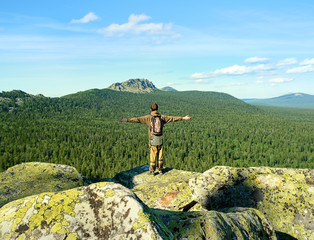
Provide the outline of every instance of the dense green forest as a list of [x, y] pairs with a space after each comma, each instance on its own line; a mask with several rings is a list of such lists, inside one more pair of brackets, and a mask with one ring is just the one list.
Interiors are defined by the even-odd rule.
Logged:
[[[252, 106], [226, 94], [213, 92], [199, 92], [195, 91], [181, 92], [171, 92], [157, 91], [147, 94], [138, 94], [102, 89], [94, 89], [66, 96], [59, 98], [49, 98], [41, 96], [34, 96], [18, 91], [0, 93], [0, 172], [21, 162], [38, 161], [67, 164], [75, 167], [85, 176], [103, 178], [112, 177], [118, 172], [140, 165], [149, 164], [149, 158], [147, 126], [139, 124], [123, 123], [117, 121], [122, 117], [132, 117], [146, 115], [150, 113], [149, 107], [152, 102], [158, 102], [160, 113], [172, 116], [184, 116], [188, 114], [193, 117], [191, 121], [181, 121], [165, 125], [164, 132], [165, 166], [178, 169], [202, 172], [216, 165], [226, 165], [239, 167], [262, 166], [302, 168], [314, 168], [314, 110], [290, 109]], [[16, 98], [21, 98], [17, 104]]]

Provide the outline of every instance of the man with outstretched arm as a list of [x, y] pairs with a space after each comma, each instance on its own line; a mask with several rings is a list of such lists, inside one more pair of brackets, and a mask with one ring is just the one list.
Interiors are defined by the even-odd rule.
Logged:
[[176, 117], [161, 115], [158, 111], [158, 106], [155, 102], [151, 106], [151, 114], [146, 116], [131, 118], [123, 118], [119, 121], [122, 122], [140, 123], [148, 125], [149, 140], [150, 158], [150, 162], [149, 173], [154, 174], [156, 167], [156, 160], [158, 157], [158, 171], [161, 175], [163, 172], [163, 152], [162, 129], [165, 124], [171, 122], [179, 121], [184, 120], [189, 120], [192, 118], [188, 115], [184, 117]]

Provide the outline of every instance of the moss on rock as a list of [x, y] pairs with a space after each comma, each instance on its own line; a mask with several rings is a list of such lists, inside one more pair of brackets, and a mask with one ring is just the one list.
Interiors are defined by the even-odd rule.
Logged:
[[[314, 235], [313, 216], [314, 170], [299, 169], [215, 167], [203, 173], [188, 172], [172, 169], [166, 169], [165, 174], [149, 175], [147, 165], [135, 168], [118, 174], [108, 182], [100, 182], [83, 187], [77, 187], [83, 184], [82, 179], [75, 169], [62, 165], [35, 163], [31, 163], [27, 166], [18, 165], [0, 175], [0, 179], [4, 184], [0, 186], [0, 197], [4, 198], [9, 196], [11, 200], [20, 197], [21, 193], [29, 195], [37, 193], [32, 191], [39, 187], [40, 194], [26, 197], [9, 203], [0, 208], [0, 239], [104, 239], [270, 239], [276, 239], [274, 228], [280, 240], [287, 237], [308, 240]], [[199, 202], [188, 212], [177, 211], [193, 200]], [[62, 188], [74, 188], [70, 190], [56, 192]], [[22, 173], [29, 172], [27, 179]], [[74, 187], [71, 182], [77, 183]]]
[[[189, 179], [194, 178], [200, 175], [200, 173], [184, 171], [173, 169], [165, 169], [164, 174], [159, 174], [153, 175], [149, 174], [148, 169], [148, 165], [144, 165], [130, 170], [119, 173], [113, 178], [116, 182], [120, 183], [129, 188], [150, 208], [157, 208], [169, 210], [177, 210], [190, 202], [192, 197], [189, 185]], [[201, 209], [200, 205], [196, 205], [192, 210]]]
[[246, 207], [255, 208], [264, 213], [276, 230], [293, 236], [299, 239], [310, 239], [314, 234], [314, 197], [311, 184], [314, 176], [313, 170], [307, 169], [296, 169], [274, 168], [263, 167], [243, 168], [222, 167], [215, 167], [192, 179], [189, 182], [194, 200], [201, 204], [205, 208], [209, 210], [217, 210], [228, 207]]
[[0, 173], [0, 207], [9, 202], [13, 200], [19, 199], [28, 196], [45, 192], [60, 191], [69, 189], [84, 185], [82, 176], [78, 173], [76, 169], [70, 166], [65, 165], [45, 163], [33, 162], [29, 162], [27, 163], [23, 163], [12, 167], [8, 169], [4, 172]]
[[159, 216], [160, 218], [174, 235], [175, 239], [201, 239], [222, 240], [229, 239], [248, 240], [277, 239], [274, 230], [262, 213], [255, 209], [241, 208], [235, 208], [231, 209], [226, 209], [222, 212], [212, 211], [177, 212], [173, 212], [162, 210], [154, 210], [155, 214]]
[[0, 210], [0, 239], [104, 239], [173, 239], [172, 235], [158, 218], [156, 218], [153, 214], [131, 191], [119, 184], [103, 182], [84, 187], [58, 192], [49, 192], [31, 196], [11, 202], [3, 206]]

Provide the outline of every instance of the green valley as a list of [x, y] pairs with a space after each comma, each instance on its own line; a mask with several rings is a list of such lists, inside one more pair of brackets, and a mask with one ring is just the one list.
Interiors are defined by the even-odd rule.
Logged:
[[[149, 164], [147, 126], [139, 124], [125, 124], [118, 122], [121, 117], [132, 117], [146, 115], [150, 113], [149, 107], [152, 102], [158, 103], [160, 112], [165, 115], [176, 116], [184, 116], [188, 114], [192, 116], [192, 120], [167, 124], [164, 129], [165, 167], [202, 172], [214, 166], [221, 165], [239, 167], [262, 166], [301, 168], [314, 168], [314, 110], [308, 109], [293, 109], [253, 106], [224, 93], [191, 91], [181, 92], [173, 92], [156, 90], [150, 93], [140, 94], [116, 91], [108, 89], [93, 89], [57, 98], [51, 98], [40, 96], [34, 96], [21, 92], [16, 96], [10, 92], [4, 92], [0, 94], [0, 165], [0, 172], [19, 163], [35, 161], [67, 164], [75, 167], [79, 172], [88, 177], [106, 178], [113, 176], [117, 173], [140, 165]], [[15, 98], [19, 98], [18, 105]]]

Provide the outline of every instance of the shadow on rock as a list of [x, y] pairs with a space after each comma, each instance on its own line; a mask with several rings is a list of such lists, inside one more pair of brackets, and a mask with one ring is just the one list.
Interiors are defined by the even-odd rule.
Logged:
[[[149, 165], [144, 165], [125, 171], [121, 172], [114, 176], [113, 181], [121, 184], [126, 187], [130, 189], [134, 188], [137, 184], [142, 183], [140, 182], [135, 181], [135, 178], [136, 176], [149, 171]], [[148, 175], [146, 179], [148, 181], [154, 179], [154, 177], [160, 176], [164, 175], [162, 174], [157, 173], [154, 175]], [[172, 170], [172, 168], [167, 168], [163, 169], [163, 171], [164, 174]]]
[[273, 228], [265, 217], [257, 209], [243, 208], [231, 208], [229, 209], [224, 209], [224, 212], [210, 211], [181, 212], [156, 209], [151, 209], [154, 214], [163, 222], [174, 235], [175, 239], [234, 239], [263, 240], [276, 239], [275, 232]]
[[292, 236], [288, 234], [278, 231], [276, 231], [276, 234], [277, 240], [297, 240], [297, 238], [295, 238]]

